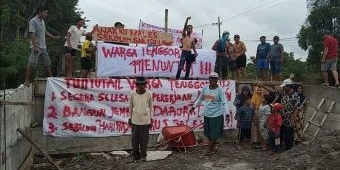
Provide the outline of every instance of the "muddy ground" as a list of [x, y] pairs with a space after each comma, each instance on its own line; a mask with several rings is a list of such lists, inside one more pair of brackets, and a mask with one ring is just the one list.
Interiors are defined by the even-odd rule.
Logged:
[[[273, 156], [268, 152], [253, 148], [238, 149], [234, 143], [220, 143], [218, 146], [218, 153], [210, 156], [205, 156], [206, 146], [200, 145], [189, 149], [187, 153], [175, 151], [168, 157], [163, 160], [144, 162], [141, 161], [131, 162], [131, 157], [113, 156], [109, 160], [103, 156], [99, 155], [92, 156], [88, 154], [82, 153], [68, 156], [64, 155], [62, 159], [54, 156], [54, 160], [59, 163], [62, 168], [66, 170], [132, 170], [152, 170], [156, 169], [169, 170], [207, 170], [212, 169], [221, 170], [225, 169], [238, 170], [272, 170], [333, 170], [340, 169], [340, 131], [336, 131], [322, 136], [315, 140], [308, 143], [304, 143], [296, 146], [292, 149], [275, 156]], [[32, 170], [55, 169], [50, 166], [45, 166], [37, 167], [37, 165], [44, 165], [48, 160], [40, 156], [35, 156], [35, 168]]]

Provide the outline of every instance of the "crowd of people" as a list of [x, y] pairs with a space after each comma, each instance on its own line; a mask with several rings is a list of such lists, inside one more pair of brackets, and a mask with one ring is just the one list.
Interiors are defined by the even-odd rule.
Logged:
[[281, 85], [271, 87], [258, 82], [253, 93], [251, 93], [250, 88], [247, 86], [242, 87], [240, 94], [238, 94], [234, 102], [237, 109], [237, 112], [235, 118], [237, 121], [237, 126], [239, 129], [239, 137], [240, 147], [244, 146], [250, 146], [250, 144], [257, 144], [261, 146], [262, 150], [270, 149], [274, 154], [282, 151], [291, 149], [295, 145], [300, 144], [303, 140], [302, 132], [303, 128], [303, 120], [306, 107], [306, 99], [302, 92], [302, 86], [294, 83], [291, 76], [289, 79], [284, 80]]
[[[305, 98], [302, 92], [302, 86], [293, 83], [293, 75], [288, 79], [284, 80], [282, 85], [271, 87], [258, 82], [253, 93], [248, 86], [244, 86], [234, 101], [237, 111], [235, 117], [239, 131], [239, 148], [246, 147], [252, 143], [259, 144], [263, 150], [271, 149], [274, 154], [284, 150], [288, 150], [303, 140], [302, 132]], [[247, 58], [245, 53], [247, 49], [244, 42], [240, 41], [240, 35], [234, 34], [234, 44], [230, 42], [229, 31], [225, 31], [220, 39], [216, 41], [212, 47], [216, 52], [215, 70], [209, 75], [209, 84], [202, 89], [198, 99], [188, 113], [193, 113], [195, 108], [203, 102], [205, 106], [203, 111], [204, 119], [204, 133], [210, 141], [207, 156], [216, 153], [216, 140], [222, 136], [224, 121], [230, 121], [229, 114], [222, 111], [228, 110], [225, 93], [218, 83], [219, 79], [228, 79], [228, 70], [232, 72], [232, 79], [240, 79], [240, 76], [244, 77]], [[149, 130], [152, 121], [153, 107], [151, 92], [145, 89], [146, 79], [139, 76], [136, 80], [136, 89], [130, 93], [129, 112], [130, 118], [128, 123], [132, 128], [132, 155], [134, 160], [145, 159], [149, 134]], [[48, 77], [52, 77], [49, 57], [46, 48], [45, 36], [56, 39], [61, 37], [52, 35], [46, 31], [44, 20], [49, 12], [46, 7], [42, 6], [37, 9], [37, 15], [29, 21], [30, 46], [31, 50], [26, 70], [25, 86], [29, 86], [30, 74], [40, 59]], [[81, 53], [81, 66], [83, 70], [82, 77], [86, 77], [91, 67], [91, 61], [94, 57], [95, 47], [92, 43], [92, 32], [86, 34], [81, 28], [84, 24], [84, 20], [80, 18], [76, 20], [76, 24], [68, 29], [64, 48], [66, 63], [66, 77], [72, 77], [73, 67], [73, 59], [80, 37], [86, 35], [86, 39], [82, 46]], [[283, 55], [284, 49], [277, 36], [273, 37], [274, 44], [266, 43], [266, 37], [261, 35], [256, 55], [256, 64], [261, 76], [261, 80], [268, 80], [268, 70], [270, 70], [274, 80], [280, 81], [282, 77], [282, 64], [284, 59]], [[195, 39], [191, 37], [193, 26], [187, 24], [191, 17], [187, 17], [184, 25], [182, 37], [182, 51], [176, 78], [179, 79], [185, 64], [186, 70], [184, 79], [188, 79], [192, 62], [199, 56], [195, 48]], [[337, 40], [329, 34], [324, 35], [324, 52], [321, 60], [323, 73], [331, 69], [335, 80], [335, 86], [339, 86], [336, 70], [337, 58]], [[117, 22], [114, 27], [124, 28], [123, 23]], [[328, 85], [328, 80], [325, 74], [323, 85]]]

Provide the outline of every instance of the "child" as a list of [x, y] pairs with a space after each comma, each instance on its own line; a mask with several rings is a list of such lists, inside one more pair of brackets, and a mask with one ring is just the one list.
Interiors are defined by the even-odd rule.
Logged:
[[87, 33], [86, 36], [86, 38], [82, 46], [81, 53], [81, 67], [83, 71], [82, 72], [82, 78], [87, 78], [89, 72], [92, 67], [92, 61], [95, 55], [96, 48], [94, 46], [91, 42], [92, 40], [92, 35], [91, 33]]
[[239, 108], [236, 113], [235, 118], [237, 121], [237, 128], [239, 128], [239, 142], [241, 146], [239, 146], [239, 150], [243, 144], [245, 137], [246, 139], [246, 145], [250, 145], [251, 135], [252, 120], [254, 115], [254, 111], [251, 106], [251, 98], [249, 97], [245, 97], [244, 105]]
[[272, 101], [272, 97], [268, 94], [265, 94], [262, 98], [262, 103], [259, 107], [259, 126], [262, 139], [261, 144], [262, 149], [263, 151], [267, 150], [267, 146], [268, 134], [266, 122], [268, 118], [268, 117], [271, 113], [271, 109], [270, 102]]
[[[145, 85], [146, 87], [146, 81], [144, 77], [136, 77], [136, 90], [131, 92], [130, 96], [129, 107], [129, 114], [130, 118], [129, 121], [129, 125], [132, 126], [132, 155], [134, 161], [141, 159], [146, 162], [146, 154], [149, 135], [149, 129], [152, 122], [153, 108], [153, 103], [152, 96], [151, 92], [146, 90]], [[139, 151], [139, 147], [141, 148]]]
[[280, 112], [283, 108], [283, 105], [279, 103], [275, 103], [272, 107], [273, 111], [269, 116], [267, 121], [268, 135], [268, 139], [270, 147], [270, 148], [273, 152], [271, 153], [274, 155], [279, 152], [280, 138], [280, 128], [282, 124], [282, 118]]

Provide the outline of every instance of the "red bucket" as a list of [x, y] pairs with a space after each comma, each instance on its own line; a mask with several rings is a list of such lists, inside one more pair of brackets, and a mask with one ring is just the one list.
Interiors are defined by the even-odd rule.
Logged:
[[195, 146], [196, 144], [196, 139], [192, 128], [188, 126], [184, 125], [180, 125], [178, 126], [168, 126], [163, 128], [162, 130], [162, 134], [164, 138], [165, 141], [171, 145], [171, 147], [177, 147], [179, 148], [184, 147], [188, 147]]

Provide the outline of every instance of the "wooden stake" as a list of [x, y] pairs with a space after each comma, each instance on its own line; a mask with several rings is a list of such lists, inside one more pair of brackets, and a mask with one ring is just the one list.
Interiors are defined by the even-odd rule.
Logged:
[[37, 146], [38, 145], [34, 142], [32, 140], [28, 135], [24, 133], [24, 131], [20, 128], [18, 128], [17, 131], [27, 140], [37, 149], [46, 157], [51, 164], [55, 166], [58, 170], [62, 170], [53, 160], [46, 151]]

